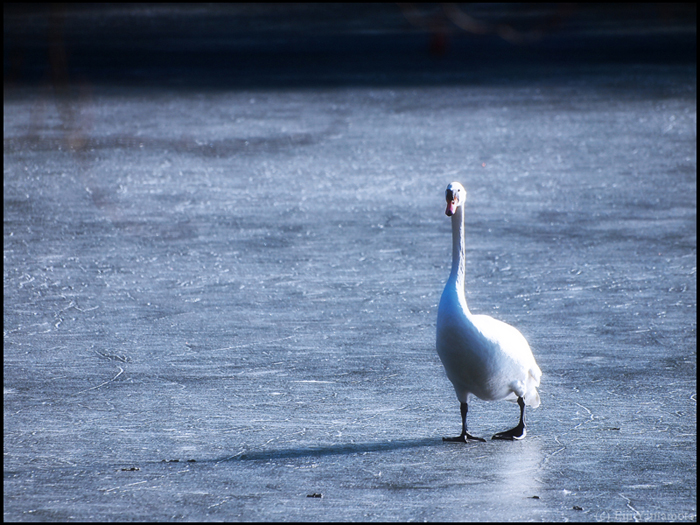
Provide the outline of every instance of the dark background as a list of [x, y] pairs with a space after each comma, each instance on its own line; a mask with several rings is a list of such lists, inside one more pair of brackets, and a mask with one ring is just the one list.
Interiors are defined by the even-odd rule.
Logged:
[[696, 62], [696, 4], [664, 3], [624, 4], [571, 3], [567, 4], [121, 4], [22, 4], [4, 4], [4, 83], [64, 82], [71, 77], [82, 81], [130, 84], [190, 85], [226, 87], [408, 83], [477, 81], [500, 66], [514, 67], [511, 76], [525, 75], [530, 64], [543, 64], [552, 69], [584, 64], [619, 63], [671, 64]]

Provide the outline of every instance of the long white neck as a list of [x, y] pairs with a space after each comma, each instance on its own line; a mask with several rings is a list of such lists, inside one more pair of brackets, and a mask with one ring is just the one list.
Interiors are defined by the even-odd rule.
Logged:
[[466, 299], [464, 294], [465, 274], [465, 269], [466, 263], [465, 258], [466, 246], [465, 248], [464, 227], [463, 206], [458, 206], [454, 214], [451, 219], [452, 223], [452, 267], [449, 282], [453, 283], [456, 288], [460, 298], [464, 300], [466, 306]]

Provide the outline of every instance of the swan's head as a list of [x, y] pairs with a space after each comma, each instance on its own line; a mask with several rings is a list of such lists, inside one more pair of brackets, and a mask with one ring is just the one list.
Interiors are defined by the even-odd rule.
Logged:
[[448, 217], [454, 215], [458, 207], [463, 205], [466, 200], [467, 193], [463, 186], [458, 182], [451, 182], [446, 189], [446, 197], [447, 205], [445, 213]]

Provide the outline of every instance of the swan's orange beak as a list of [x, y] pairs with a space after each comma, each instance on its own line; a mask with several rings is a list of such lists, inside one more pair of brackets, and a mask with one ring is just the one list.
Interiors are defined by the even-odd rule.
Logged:
[[457, 205], [457, 199], [447, 200], [447, 206], [445, 212], [446, 216], [451, 216], [455, 213]]

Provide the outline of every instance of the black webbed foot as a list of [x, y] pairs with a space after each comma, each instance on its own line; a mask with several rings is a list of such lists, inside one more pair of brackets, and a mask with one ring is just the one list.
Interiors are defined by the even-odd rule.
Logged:
[[526, 431], [524, 424], [521, 423], [512, 429], [502, 432], [493, 435], [492, 440], [520, 440], [526, 437], [527, 432]]
[[473, 436], [468, 433], [464, 433], [459, 436], [453, 437], [443, 437], [443, 442], [459, 442], [466, 443], [476, 441], [481, 442], [485, 442], [486, 440], [482, 438]]
[[522, 397], [518, 397], [517, 402], [520, 408], [520, 420], [518, 425], [512, 429], [495, 434], [492, 438], [494, 440], [519, 440], [524, 439], [527, 433], [525, 428], [524, 415], [525, 403]]
[[467, 443], [473, 441], [485, 442], [486, 440], [482, 438], [476, 437], [468, 433], [467, 428], [466, 417], [467, 419], [468, 406], [466, 402], [461, 402], [460, 407], [462, 422], [462, 431], [460, 435], [456, 437], [443, 437], [443, 442], [456, 442]]

